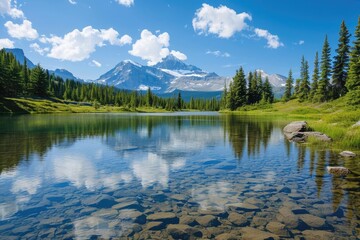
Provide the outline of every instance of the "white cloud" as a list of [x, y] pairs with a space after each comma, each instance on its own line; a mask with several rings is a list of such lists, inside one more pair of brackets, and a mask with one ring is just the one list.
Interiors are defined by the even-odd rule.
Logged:
[[170, 54], [170, 50], [168, 49], [169, 45], [170, 38], [169, 33], [165, 32], [157, 36], [153, 34], [148, 30], [144, 29], [141, 33], [141, 38], [135, 42], [132, 46], [132, 50], [128, 51], [131, 55], [136, 56], [148, 61], [148, 65], [154, 65]]
[[69, 0], [69, 3], [74, 5], [78, 3], [74, 0]]
[[304, 40], [300, 40], [298, 43], [300, 45], [302, 45], [306, 42]]
[[0, 39], [0, 49], [7, 48], [14, 48], [14, 42], [9, 39], [5, 38], [6, 39]]
[[37, 30], [32, 27], [32, 23], [28, 20], [24, 20], [22, 24], [16, 24], [11, 21], [7, 21], [4, 25], [7, 29], [9, 35], [14, 38], [20, 39], [25, 38], [29, 40], [33, 40], [37, 38], [38, 38], [38, 34]]
[[184, 54], [178, 51], [176, 51], [172, 50], [171, 53], [171, 54], [180, 60], [185, 61], [187, 58], [188, 57]]
[[128, 35], [123, 35], [120, 39], [120, 44], [122, 45], [131, 44], [132, 42], [132, 38]]
[[232, 9], [225, 6], [221, 6], [216, 8], [204, 3], [201, 8], [196, 11], [195, 16], [192, 21], [192, 24], [195, 31], [199, 32], [199, 34], [207, 34], [209, 33], [214, 34], [221, 38], [229, 38], [233, 36], [236, 32], [240, 32], [248, 27], [245, 21], [248, 20], [252, 21], [252, 16], [245, 12], [238, 14]]
[[93, 65], [97, 67], [101, 67], [103, 65], [101, 63], [95, 60], [92, 60]]
[[134, 0], [116, 0], [117, 3], [118, 1], [118, 3], [127, 7], [129, 7], [133, 5], [134, 5]]
[[224, 53], [218, 50], [214, 51], [210, 51], [210, 50], [206, 52], [206, 54], [215, 55], [213, 56], [220, 57], [230, 57], [231, 55], [229, 53], [225, 52]]
[[76, 29], [64, 35], [64, 37], [54, 36], [47, 38], [43, 36], [40, 38], [40, 42], [45, 43], [50, 43], [52, 47], [48, 56], [54, 58], [62, 60], [74, 61], [81, 61], [89, 58], [91, 53], [93, 53], [96, 49], [96, 47], [103, 47], [107, 41], [111, 45], [116, 45], [121, 46], [128, 43], [130, 37], [126, 35], [119, 39], [119, 33], [112, 28], [106, 29], [95, 29], [91, 26], [87, 26], [81, 30]]
[[0, 0], [0, 14], [3, 15], [8, 15], [13, 18], [24, 18], [24, 14], [21, 10], [17, 9], [16, 4], [14, 5], [16, 6], [12, 6], [11, 1], [12, 0]]
[[50, 49], [46, 47], [47, 48], [42, 48], [38, 45], [40, 44], [34, 43], [29, 46], [33, 49], [33, 50], [41, 55], [43, 55], [48, 52], [49, 52]]
[[276, 35], [271, 34], [268, 30], [261, 29], [257, 28], [254, 29], [255, 33], [258, 37], [265, 38], [267, 41], [267, 47], [270, 48], [276, 49], [279, 47], [283, 46], [285, 45], [281, 42], [280, 41], [279, 37]]

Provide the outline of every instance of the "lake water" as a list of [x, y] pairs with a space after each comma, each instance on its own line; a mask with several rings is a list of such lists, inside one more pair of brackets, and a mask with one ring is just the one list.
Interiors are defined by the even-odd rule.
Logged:
[[360, 239], [360, 177], [354, 173], [344, 177], [335, 177], [326, 173], [326, 166], [345, 166], [356, 172], [360, 172], [360, 158], [344, 159], [336, 152], [290, 143], [283, 138], [282, 129], [291, 120], [222, 115], [215, 113], [176, 113], [172, 114], [85, 114], [0, 117], [0, 239], [95, 239], [99, 238], [134, 239], [216, 239], [276, 239], [280, 238], [311, 239]]

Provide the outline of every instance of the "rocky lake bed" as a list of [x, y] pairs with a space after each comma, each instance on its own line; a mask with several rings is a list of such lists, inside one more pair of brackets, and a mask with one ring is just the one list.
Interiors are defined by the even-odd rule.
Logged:
[[[138, 130], [120, 130], [103, 138], [79, 138], [75, 141], [56, 145], [44, 155], [45, 162], [35, 159], [20, 164], [16, 172], [5, 170], [0, 177], [0, 187], [10, 186], [1, 195], [0, 238], [8, 239], [218, 239], [360, 239], [360, 179], [358, 175], [350, 173], [345, 176], [338, 176], [327, 172], [327, 166], [344, 166], [355, 171], [359, 169], [359, 156], [348, 157], [327, 150], [319, 151], [285, 140], [282, 130], [284, 125], [246, 119], [225, 119], [215, 116], [192, 119], [186, 116], [180, 118], [183, 124], [179, 130], [178, 119], [152, 126], [150, 136], [148, 124], [141, 122]], [[78, 153], [85, 146], [95, 146], [83, 154]], [[107, 149], [101, 155], [96, 148]], [[64, 154], [59, 159], [57, 148]], [[28, 169], [33, 169], [34, 173], [30, 174]]]

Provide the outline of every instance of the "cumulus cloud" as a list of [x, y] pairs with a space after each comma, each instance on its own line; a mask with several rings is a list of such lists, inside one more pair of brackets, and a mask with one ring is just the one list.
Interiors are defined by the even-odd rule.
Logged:
[[43, 36], [40, 38], [40, 42], [45, 43], [50, 43], [52, 46], [48, 55], [48, 56], [56, 59], [72, 61], [81, 61], [89, 58], [91, 53], [93, 53], [96, 49], [96, 47], [103, 47], [108, 43], [111, 45], [116, 45], [121, 46], [125, 44], [129, 44], [129, 36], [125, 35], [121, 38], [119, 38], [119, 33], [112, 28], [106, 29], [96, 29], [91, 26], [87, 26], [81, 30], [76, 29], [66, 34], [62, 37], [56, 36], [51, 36], [49, 39]]
[[188, 57], [184, 54], [178, 51], [171, 50], [173, 51], [169, 52], [174, 56], [180, 60], [185, 61], [187, 58]]
[[74, 5], [78, 3], [74, 0], [69, 0], [69, 3]]
[[141, 33], [141, 38], [136, 41], [132, 46], [132, 50], [129, 51], [129, 54], [140, 58], [148, 61], [147, 64], [151, 66], [156, 64], [162, 61], [162, 59], [166, 57], [170, 54], [174, 55], [176, 57], [181, 60], [186, 60], [187, 56], [183, 53], [174, 50], [170, 51], [168, 47], [169, 47], [170, 43], [170, 35], [166, 32], [162, 33], [157, 36], [145, 28]]
[[154, 65], [170, 54], [169, 45], [170, 38], [169, 33], [165, 32], [157, 36], [145, 28], [141, 33], [141, 38], [136, 41], [132, 46], [132, 50], [129, 51], [129, 54], [140, 58], [148, 61], [148, 65]]
[[17, 9], [16, 4], [14, 5], [16, 6], [12, 6], [11, 0], [0, 0], [0, 14], [3, 15], [8, 15], [13, 18], [24, 18], [24, 14], [21, 10]]
[[206, 52], [206, 54], [215, 55], [213, 56], [220, 57], [230, 57], [231, 55], [229, 53], [225, 52], [224, 53], [218, 50], [214, 51], [210, 51], [210, 50]]
[[280, 41], [279, 37], [276, 35], [271, 34], [268, 30], [261, 29], [257, 28], [254, 29], [255, 33], [258, 37], [265, 38], [267, 41], [267, 47], [270, 48], [276, 49], [279, 47], [283, 46], [285, 45], [281, 42]]
[[14, 42], [9, 39], [5, 38], [6, 39], [0, 39], [0, 49], [7, 48], [14, 48]]
[[306, 42], [304, 40], [300, 40], [298, 43], [300, 45], [302, 45]]
[[221, 38], [229, 38], [233, 36], [236, 32], [240, 32], [247, 28], [246, 20], [252, 20], [252, 16], [245, 12], [237, 14], [234, 10], [229, 8], [225, 6], [221, 6], [216, 8], [204, 3], [201, 8], [196, 11], [195, 16], [192, 21], [193, 29], [200, 34], [214, 34]]
[[131, 44], [132, 42], [132, 38], [128, 35], [123, 35], [120, 39], [120, 44], [122, 45]]
[[38, 34], [37, 30], [32, 27], [32, 23], [28, 20], [24, 20], [22, 24], [16, 24], [11, 21], [7, 21], [4, 25], [7, 29], [9, 35], [14, 38], [20, 39], [25, 38], [29, 40], [33, 40], [37, 38], [38, 38]]
[[97, 67], [101, 67], [103, 65], [101, 63], [95, 60], [92, 60], [92, 64]]
[[134, 0], [116, 0], [116, 2], [127, 7], [132, 7], [130, 6], [134, 5]]
[[30, 45], [30, 46], [33, 50], [41, 55], [43, 55], [48, 52], [49, 52], [50, 49], [48, 47], [42, 48], [38, 45], [40, 44], [34, 43]]

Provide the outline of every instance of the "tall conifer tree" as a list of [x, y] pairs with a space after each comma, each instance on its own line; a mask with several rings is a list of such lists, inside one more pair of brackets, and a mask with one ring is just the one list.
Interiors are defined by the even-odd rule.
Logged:
[[349, 59], [350, 48], [349, 44], [350, 40], [350, 35], [344, 21], [342, 21], [340, 29], [339, 38], [338, 48], [336, 50], [337, 55], [334, 57], [333, 70], [332, 81], [334, 89], [333, 93], [334, 99], [345, 95], [347, 91], [346, 87], [346, 83], [348, 71]]
[[320, 71], [321, 69], [320, 79], [318, 83], [318, 87], [314, 97], [316, 101], [323, 102], [329, 100], [330, 96], [330, 85], [331, 65], [330, 51], [331, 51], [328, 41], [327, 35], [326, 35], [323, 46], [321, 60]]

